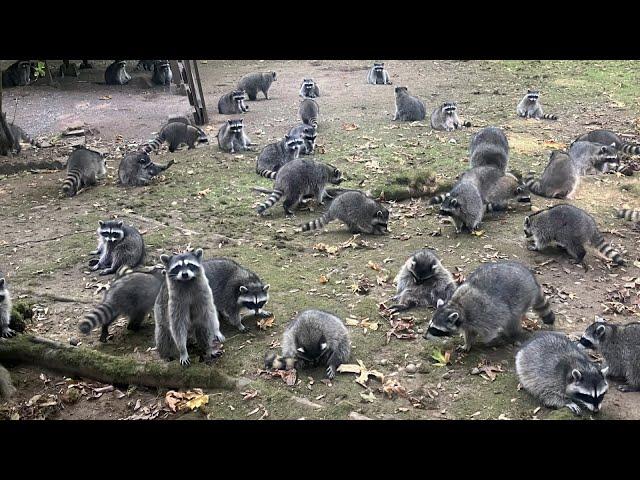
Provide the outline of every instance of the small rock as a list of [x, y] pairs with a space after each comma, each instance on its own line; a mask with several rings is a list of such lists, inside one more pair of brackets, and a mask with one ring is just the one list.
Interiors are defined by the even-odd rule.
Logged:
[[350, 419], [355, 420], [371, 420], [371, 418], [367, 417], [366, 416], [354, 411], [352, 412], [350, 412], [349, 417]]
[[452, 137], [449, 141], [449, 143], [453, 144], [457, 144], [457, 141], [453, 138]]
[[72, 346], [76, 346], [80, 343], [78, 339], [76, 338], [71, 338], [69, 341], [69, 342]]
[[447, 380], [451, 378], [451, 372], [447, 372], [443, 374], [441, 378]]
[[416, 373], [417, 369], [416, 365], [415, 365], [411, 363], [405, 367], [405, 371], [410, 374], [412, 374]]
[[378, 364], [384, 366], [389, 364], [389, 360], [387, 359], [383, 359], [379, 361]]
[[424, 329], [420, 328], [418, 328], [417, 331], [418, 334], [422, 334], [424, 333]]

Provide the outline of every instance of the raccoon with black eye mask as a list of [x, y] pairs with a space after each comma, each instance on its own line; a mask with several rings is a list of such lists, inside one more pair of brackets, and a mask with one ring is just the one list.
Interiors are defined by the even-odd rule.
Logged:
[[457, 104], [454, 102], [448, 101], [434, 110], [431, 116], [431, 126], [434, 130], [447, 131], [451, 131], [463, 127], [471, 127], [471, 122], [462, 122], [457, 114]]

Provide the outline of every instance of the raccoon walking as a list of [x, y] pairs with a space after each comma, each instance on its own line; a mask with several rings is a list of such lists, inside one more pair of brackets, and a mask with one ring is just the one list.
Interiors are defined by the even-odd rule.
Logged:
[[236, 90], [221, 96], [218, 102], [218, 109], [220, 114], [238, 114], [247, 112], [250, 108], [244, 104], [245, 94], [245, 90]]
[[329, 208], [325, 214], [317, 219], [301, 225], [301, 232], [322, 228], [334, 219], [338, 219], [345, 223], [351, 233], [361, 233], [377, 235], [383, 235], [388, 232], [389, 211], [383, 206], [360, 191], [348, 191], [341, 194], [330, 204]]
[[525, 236], [534, 243], [528, 247], [529, 250], [538, 251], [555, 244], [565, 249], [570, 256], [575, 259], [577, 264], [581, 264], [586, 271], [588, 267], [584, 260], [586, 253], [585, 246], [592, 245], [600, 254], [618, 265], [626, 264], [621, 256], [604, 238], [600, 232], [593, 217], [580, 208], [567, 204], [560, 204], [532, 214], [525, 218], [524, 227]]
[[173, 255], [161, 255], [161, 260], [166, 270], [165, 281], [162, 285], [155, 302], [154, 311], [156, 348], [161, 358], [169, 361], [179, 358], [181, 365], [187, 366], [191, 363], [187, 349], [187, 339], [193, 334], [205, 361], [210, 361], [217, 355], [213, 349], [213, 341], [223, 342], [225, 338], [220, 331], [218, 315], [211, 289], [207, 280], [202, 263], [203, 257], [203, 250], [199, 248], [193, 252]]
[[264, 147], [259, 154], [256, 160], [256, 173], [261, 176], [272, 179], [275, 179], [278, 172], [282, 166], [298, 158], [301, 149], [304, 145], [304, 141], [300, 138], [286, 135], [283, 139], [277, 142], [272, 143]]
[[319, 106], [315, 100], [309, 98], [305, 98], [305, 99], [301, 101], [299, 108], [299, 115], [303, 123], [311, 126], [317, 130], [318, 126]]
[[539, 100], [540, 94], [538, 90], [528, 90], [527, 93], [519, 103], [517, 107], [517, 112], [520, 117], [527, 118], [558, 120], [557, 115], [548, 114], [544, 114], [541, 104]]
[[62, 186], [62, 191], [70, 197], [75, 196], [81, 188], [92, 185], [95, 185], [98, 179], [102, 179], [106, 177], [106, 159], [102, 153], [88, 149], [82, 146], [78, 146], [70, 155], [67, 161], [67, 174]]
[[640, 145], [638, 145], [624, 141], [618, 135], [611, 131], [601, 129], [599, 130], [593, 130], [578, 137], [573, 143], [583, 141], [596, 143], [604, 145], [614, 145], [616, 149], [620, 152], [631, 155], [640, 155]]
[[98, 241], [98, 248], [94, 251], [90, 252], [91, 255], [100, 255], [98, 260], [92, 262], [91, 270], [96, 271], [100, 269], [99, 275], [106, 275], [114, 273], [121, 267], [125, 265], [134, 268], [142, 264], [145, 257], [145, 248], [144, 241], [138, 230], [132, 226], [124, 225], [123, 221], [119, 220], [110, 220], [106, 221], [99, 221], [99, 228], [97, 229]]
[[445, 131], [451, 131], [463, 127], [471, 127], [471, 122], [462, 122], [457, 115], [457, 103], [449, 101], [444, 103], [433, 111], [431, 117], [431, 126], [434, 130]]
[[269, 99], [268, 95], [268, 91], [271, 85], [276, 79], [276, 72], [268, 72], [266, 73], [257, 73], [245, 75], [239, 82], [237, 88], [246, 92], [250, 100], [254, 102], [257, 98], [257, 93], [262, 92], [267, 100]]
[[105, 80], [106, 84], [111, 85], [122, 85], [126, 84], [131, 80], [131, 76], [126, 72], [126, 61], [115, 61], [106, 68], [105, 73]]
[[319, 88], [312, 78], [304, 78], [299, 92], [299, 96], [306, 98], [316, 98], [320, 96]]
[[292, 128], [288, 133], [289, 137], [299, 138], [303, 140], [303, 148], [300, 149], [300, 154], [306, 155], [313, 154], [315, 150], [315, 143], [317, 136], [316, 128], [312, 126], [303, 123]]
[[167, 169], [176, 162], [173, 159], [165, 165], [155, 164], [145, 152], [128, 153], [120, 163], [118, 171], [119, 181], [122, 186], [147, 186], [153, 178]]
[[15, 332], [10, 327], [10, 320], [12, 305], [11, 297], [6, 280], [2, 272], [0, 272], [0, 337], [6, 338], [14, 336]]
[[555, 150], [551, 153], [549, 161], [539, 180], [535, 180], [533, 174], [527, 175], [524, 180], [527, 187], [531, 192], [537, 195], [548, 198], [564, 198], [573, 199], [580, 182], [580, 174], [570, 156], [564, 151]]
[[539, 332], [524, 344], [515, 356], [515, 365], [519, 381], [523, 388], [547, 407], [556, 409], [566, 407], [578, 415], [584, 407], [595, 413], [599, 411], [608, 388], [606, 377], [608, 368], [599, 369], [575, 343], [570, 341], [565, 335], [555, 332]]
[[148, 153], [159, 150], [163, 143], [166, 142], [169, 144], [169, 150], [172, 154], [181, 144], [186, 144], [189, 149], [194, 149], [197, 144], [208, 143], [208, 138], [205, 132], [201, 128], [174, 121], [165, 125], [155, 139], [144, 145], [141, 149], [142, 152]]
[[407, 87], [395, 87], [395, 99], [396, 109], [393, 120], [406, 121], [417, 121], [424, 120], [426, 116], [426, 108], [423, 102], [418, 98], [409, 94]]
[[591, 142], [579, 141], [572, 144], [569, 149], [568, 153], [576, 168], [580, 175], [585, 175], [600, 172], [605, 173], [611, 171], [615, 171], [619, 165], [619, 160], [615, 144], [608, 145], [603, 145]]
[[217, 137], [219, 148], [223, 151], [230, 153], [249, 150], [249, 148], [252, 143], [250, 139], [246, 134], [244, 128], [243, 119], [230, 119], [222, 125], [218, 132]]
[[461, 330], [465, 341], [463, 348], [468, 352], [474, 344], [490, 346], [516, 340], [521, 336], [521, 319], [529, 309], [533, 309], [545, 324], [552, 325], [555, 320], [555, 315], [552, 311], [548, 299], [532, 271], [522, 263], [511, 261], [482, 265], [469, 275], [465, 283], [458, 287], [446, 303], [438, 302], [437, 309], [429, 325], [425, 338], [432, 336], [450, 336]]
[[374, 63], [373, 67], [369, 71], [367, 75], [367, 83], [377, 85], [391, 85], [390, 77], [387, 71], [384, 67], [384, 63]]
[[470, 144], [470, 167], [487, 166], [492, 166], [499, 169], [503, 172], [506, 172], [509, 156], [509, 146], [507, 138], [501, 129], [494, 127], [487, 127], [475, 134]]
[[18, 86], [27, 86], [31, 81], [31, 65], [30, 61], [16, 61], [4, 70], [2, 72], [2, 87], [6, 88]]

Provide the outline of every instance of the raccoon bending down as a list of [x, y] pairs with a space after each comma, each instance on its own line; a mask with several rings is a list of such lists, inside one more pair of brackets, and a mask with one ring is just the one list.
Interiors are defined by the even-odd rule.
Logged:
[[155, 62], [154, 61], [153, 69], [152, 82], [157, 85], [169, 86], [172, 80], [173, 76], [170, 66], [169, 62], [166, 60], [160, 60]]
[[31, 65], [30, 61], [16, 61], [4, 70], [2, 72], [2, 87], [6, 88], [18, 86], [27, 86], [31, 81]]
[[390, 80], [389, 75], [387, 71], [384, 67], [384, 63], [374, 63], [373, 67], [369, 71], [367, 77], [367, 84], [390, 85], [393, 83]]
[[396, 109], [393, 120], [408, 121], [417, 121], [424, 120], [426, 116], [426, 108], [423, 102], [417, 97], [409, 95], [407, 87], [395, 87], [395, 99]]
[[130, 75], [126, 71], [126, 61], [115, 61], [106, 68], [105, 73], [105, 80], [106, 84], [111, 85], [123, 85], [128, 83], [131, 79]]
[[621, 392], [633, 392], [640, 391], [640, 322], [633, 322], [623, 325], [618, 325], [607, 323], [603, 319], [599, 319], [585, 330], [579, 342], [582, 347], [594, 349], [602, 354], [606, 365], [609, 369], [608, 376], [622, 378], [627, 382], [617, 387]]
[[527, 188], [525, 184], [520, 182], [512, 173], [507, 173], [496, 180], [494, 184], [489, 187], [485, 196], [485, 212], [494, 212], [507, 210], [510, 201], [515, 199], [518, 203], [530, 203], [532, 198], [526, 193]]
[[278, 172], [282, 166], [298, 158], [301, 148], [303, 148], [304, 142], [301, 138], [293, 137], [286, 135], [283, 139], [277, 142], [272, 143], [264, 147], [256, 159], [256, 173], [261, 176], [272, 179], [275, 179]]
[[118, 171], [119, 181], [122, 186], [145, 186], [149, 184], [152, 178], [163, 172], [176, 162], [172, 158], [166, 165], [156, 164], [152, 161], [147, 153], [144, 152], [128, 153], [120, 163]]
[[283, 209], [289, 216], [305, 196], [312, 196], [322, 205], [324, 197], [328, 195], [325, 189], [325, 183], [340, 184], [343, 180], [340, 170], [331, 165], [322, 163], [309, 159], [295, 159], [281, 167], [275, 179], [274, 190], [264, 203], [258, 205], [257, 212], [261, 215], [284, 196]]
[[243, 123], [243, 119], [233, 119], [224, 123], [218, 131], [217, 138], [220, 149], [225, 152], [234, 153], [241, 151], [249, 150], [249, 146], [252, 145], [250, 138], [246, 135]]
[[556, 409], [566, 407], [576, 414], [580, 414], [583, 407], [595, 413], [600, 410], [604, 396], [608, 390], [608, 385], [606, 380], [607, 368], [599, 369], [577, 345], [559, 332], [539, 332], [523, 345], [516, 355], [515, 360], [516, 370], [521, 386], [547, 407]]
[[[276, 72], [268, 72], [266, 73], [256, 73], [247, 75], [241, 78], [238, 84], [237, 88], [246, 92], [250, 100], [254, 102], [257, 98], [257, 93], [262, 92], [268, 101], [268, 91], [271, 85], [276, 79]], [[231, 112], [235, 114], [240, 112]]]
[[319, 106], [315, 100], [309, 98], [305, 98], [305, 99], [301, 101], [299, 108], [299, 115], [303, 123], [311, 126], [317, 130], [318, 126]]
[[555, 244], [565, 249], [567, 253], [587, 270], [587, 266], [584, 259], [586, 252], [585, 246], [592, 245], [603, 256], [619, 265], [624, 265], [625, 263], [620, 254], [604, 239], [597, 226], [595, 221], [589, 214], [577, 207], [567, 204], [559, 204], [544, 210], [539, 211], [526, 217], [524, 223], [524, 230], [526, 237], [534, 243], [528, 247], [529, 250], [538, 251]]
[[451, 131], [463, 127], [469, 127], [471, 126], [470, 122], [461, 122], [457, 114], [457, 103], [448, 101], [434, 110], [431, 116], [431, 126], [434, 130], [447, 131]]
[[509, 147], [507, 138], [501, 129], [494, 127], [487, 127], [475, 134], [470, 144], [470, 167], [485, 166], [493, 166], [505, 172], [506, 172], [509, 156]]
[[402, 267], [394, 280], [397, 286], [397, 294], [390, 300], [399, 302], [387, 309], [393, 313], [417, 307], [436, 307], [439, 301], [448, 302], [457, 286], [451, 273], [444, 267], [435, 253], [428, 249], [422, 249], [412, 254]]
[[142, 264], [145, 257], [145, 248], [144, 241], [138, 230], [132, 226], [124, 225], [123, 221], [119, 220], [110, 220], [106, 221], [99, 221], [99, 228], [97, 229], [98, 241], [98, 248], [94, 251], [90, 252], [91, 255], [100, 255], [98, 261], [92, 261], [91, 271], [96, 271], [100, 269], [99, 275], [106, 275], [114, 273], [121, 267], [125, 265], [134, 268]]
[[532, 271], [522, 263], [510, 261], [482, 265], [470, 274], [466, 281], [456, 289], [447, 303], [439, 301], [425, 337], [436, 336], [450, 336], [461, 330], [465, 341], [463, 348], [468, 352], [474, 344], [490, 346], [518, 339], [521, 334], [521, 319], [529, 309], [533, 309], [545, 324], [552, 325], [556, 318], [551, 309], [548, 299]]
[[[20, 142], [23, 141], [32, 145], [32, 146], [40, 148], [40, 143], [35, 141], [20, 127], [14, 124], [6, 124], [11, 131], [13, 137], [13, 141], [12, 150], [17, 154], [21, 153], [22, 148]], [[5, 117], [5, 123], [6, 121], [6, 115], [3, 111], [2, 115]]]
[[249, 110], [249, 107], [245, 105], [244, 101], [245, 97], [245, 90], [235, 90], [220, 97], [218, 104], [218, 109], [220, 114], [237, 114], [244, 113]]
[[141, 151], [147, 153], [159, 150], [163, 143], [166, 142], [169, 144], [169, 150], [172, 154], [181, 144], [186, 144], [189, 149], [194, 149], [197, 144], [204, 143], [208, 143], [208, 138], [204, 131], [198, 127], [188, 125], [179, 121], [174, 121], [164, 126], [159, 133], [157, 137], [142, 147]]
[[542, 107], [539, 100], [540, 95], [538, 90], [528, 90], [527, 93], [519, 103], [517, 107], [517, 112], [520, 117], [527, 118], [556, 120], [559, 118], [555, 115], [549, 114], [544, 114]]
[[67, 174], [62, 186], [62, 191], [70, 197], [75, 196], [80, 189], [90, 185], [95, 185], [97, 180], [106, 177], [106, 159], [102, 153], [88, 149], [82, 146], [78, 146], [70, 155], [67, 162]]
[[289, 137], [299, 138], [303, 140], [304, 144], [300, 151], [300, 154], [313, 154], [315, 149], [315, 143], [317, 136], [316, 127], [309, 125], [303, 123], [299, 125], [292, 128], [288, 133]]
[[527, 187], [531, 192], [537, 195], [548, 198], [565, 198], [572, 199], [576, 192], [580, 182], [580, 174], [570, 156], [564, 151], [555, 150], [551, 153], [549, 161], [539, 180], [535, 180], [532, 174], [527, 175], [524, 180]]
[[269, 299], [268, 291], [270, 286], [262, 282], [258, 275], [229, 258], [219, 257], [202, 263], [213, 297], [213, 299], [220, 317], [240, 331], [245, 331], [246, 327], [242, 323], [242, 316], [252, 316], [269, 317], [271, 313], [263, 309]]
[[628, 221], [632, 221], [640, 224], [640, 210], [624, 209], [616, 209], [616, 218], [622, 218]]
[[605, 173], [609, 171], [615, 171], [619, 164], [619, 160], [615, 144], [607, 145], [583, 141], [579, 141], [573, 143], [570, 147], [568, 153], [580, 175], [584, 175], [592, 173], [596, 171]]
[[386, 208], [360, 191], [348, 191], [341, 194], [333, 200], [325, 214], [319, 218], [304, 224], [300, 226], [302, 232], [322, 228], [334, 219], [338, 219], [345, 223], [351, 233], [361, 233], [377, 235], [383, 235], [388, 232], [388, 227], [389, 213]]
[[347, 329], [341, 319], [327, 312], [316, 310], [304, 310], [286, 327], [281, 340], [282, 350], [282, 357], [269, 352], [264, 359], [266, 368], [282, 369], [307, 368], [319, 365], [326, 366], [326, 376], [330, 379], [334, 378], [338, 367], [349, 360], [351, 353], [350, 341]]
[[636, 145], [622, 140], [618, 135], [611, 131], [605, 130], [594, 130], [585, 134], [584, 134], [577, 138], [573, 143], [583, 141], [596, 143], [604, 145], [610, 145], [614, 144], [615, 148], [620, 152], [631, 155], [640, 155], [640, 145]]
[[161, 358], [169, 361], [179, 358], [181, 365], [188, 366], [190, 362], [187, 346], [187, 340], [193, 333], [198, 347], [203, 353], [203, 359], [208, 362], [217, 356], [213, 349], [213, 341], [223, 342], [225, 338], [220, 331], [218, 315], [211, 290], [202, 264], [203, 250], [199, 248], [193, 252], [173, 255], [161, 255], [161, 260], [166, 270], [165, 278], [155, 302], [154, 309], [156, 348]]
[[299, 96], [306, 98], [316, 98], [320, 96], [319, 88], [312, 78], [304, 78], [299, 92]]
[[15, 332], [9, 327], [12, 305], [11, 297], [6, 280], [2, 272], [0, 272], [0, 337], [5, 338], [14, 336]]

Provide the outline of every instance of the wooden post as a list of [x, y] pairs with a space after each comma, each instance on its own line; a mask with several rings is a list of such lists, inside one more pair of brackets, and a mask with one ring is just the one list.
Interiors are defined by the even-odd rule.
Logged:
[[[198, 72], [196, 62], [194, 59], [192, 67], [189, 60], [181, 60], [187, 83], [187, 91], [190, 103], [194, 108], [194, 117], [196, 125], [202, 125], [208, 122], [208, 117], [205, 104]], [[193, 73], [195, 70], [197, 78], [198, 84], [196, 84]]]

